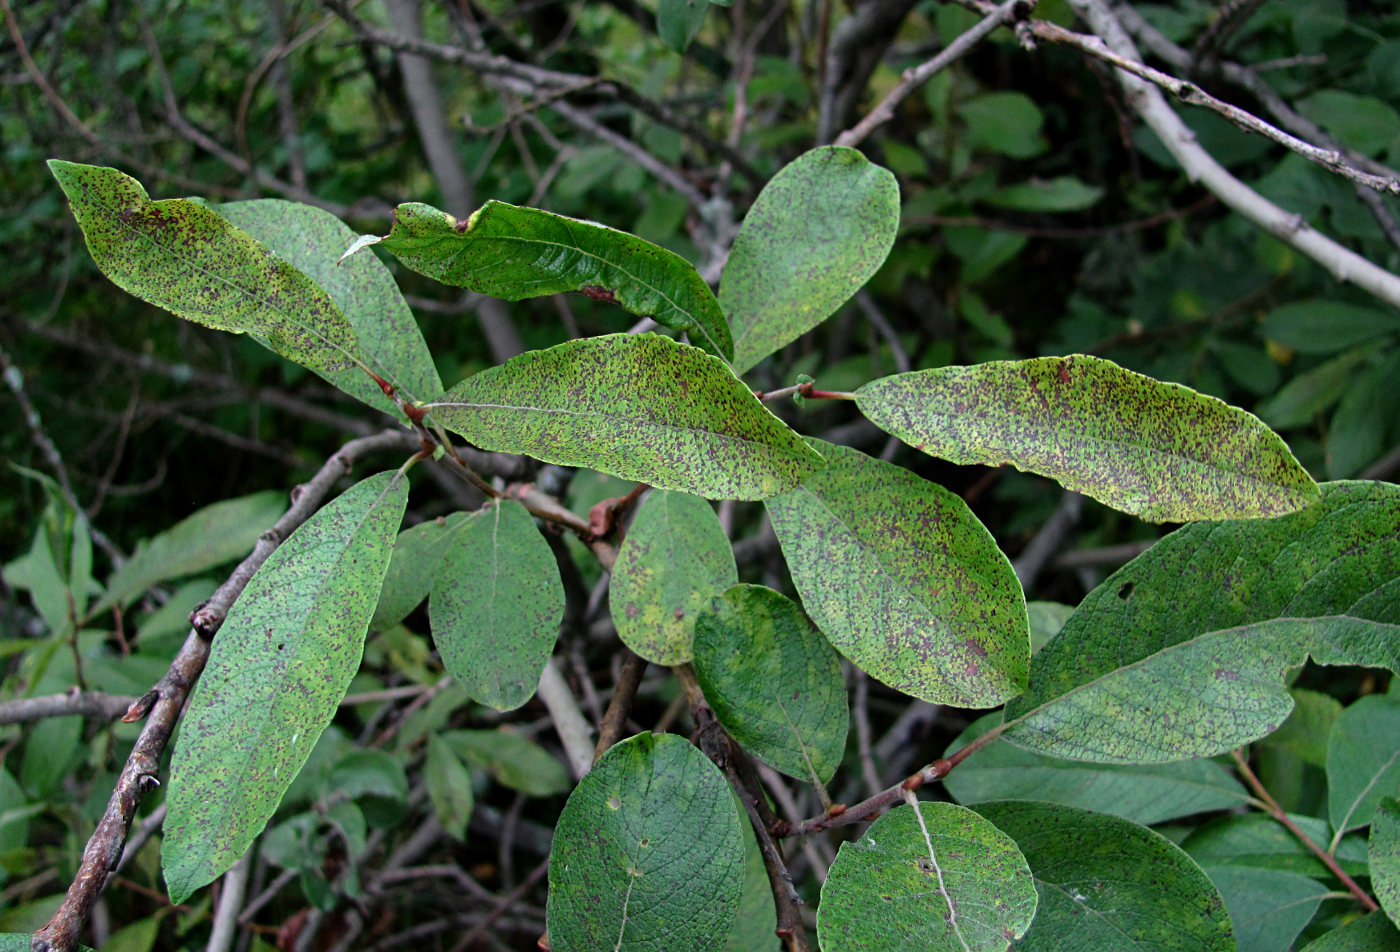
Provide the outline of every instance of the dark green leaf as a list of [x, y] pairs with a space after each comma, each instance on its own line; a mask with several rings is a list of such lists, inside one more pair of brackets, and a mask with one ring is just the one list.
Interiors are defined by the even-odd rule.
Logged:
[[982, 94], [964, 102], [956, 109], [967, 126], [966, 135], [970, 146], [1022, 159], [1034, 157], [1045, 150], [1046, 142], [1040, 132], [1044, 119], [1039, 108], [1030, 97], [1021, 92], [1007, 91]]
[[1400, 315], [1376, 309], [1362, 307], [1324, 299], [1315, 299], [1286, 304], [1272, 311], [1260, 327], [1260, 333], [1265, 337], [1300, 353], [1311, 354], [1335, 353], [1400, 330]]
[[711, 290], [692, 265], [679, 256], [643, 239], [591, 222], [491, 200], [464, 221], [422, 203], [408, 203], [397, 207], [390, 233], [384, 237], [363, 236], [344, 254], [348, 256], [371, 244], [379, 244], [413, 270], [440, 282], [511, 301], [570, 291], [615, 303], [635, 315], [652, 317], [662, 325], [686, 331], [696, 344], [727, 361], [733, 352], [729, 326]]
[[339, 759], [331, 769], [325, 781], [324, 788], [327, 795], [344, 797], [352, 800], [370, 796], [406, 802], [408, 794], [408, 783], [403, 765], [392, 755], [384, 751], [369, 749], [351, 751]]
[[657, 26], [658, 34], [668, 47], [678, 53], [682, 53], [693, 39], [701, 27], [710, 6], [709, 0], [658, 0], [657, 13]]
[[[1172, 764], [1125, 766], [1076, 762], [1044, 756], [1004, 743], [992, 743], [971, 757], [943, 780], [946, 788], [959, 802], [970, 805], [991, 800], [1013, 798], [1041, 800], [1115, 815], [1146, 826], [1203, 812], [1243, 807], [1248, 801], [1248, 794], [1224, 766], [1207, 760], [1190, 760]], [[949, 755], [995, 725], [1001, 716], [993, 712], [968, 727], [948, 748]]]
[[1035, 212], [1062, 212], [1079, 211], [1093, 206], [1103, 197], [1104, 189], [1100, 187], [1090, 186], [1073, 176], [1061, 176], [1048, 180], [1034, 180], [1004, 187], [990, 194], [985, 200], [990, 205], [1022, 211]]
[[742, 807], [736, 802], [744, 844], [744, 872], [741, 898], [734, 925], [730, 933], [723, 952], [779, 952], [776, 913], [770, 882], [755, 835]]
[[237, 600], [215, 640], [208, 666], [193, 690], [172, 761], [162, 855], [168, 889], [178, 904], [233, 865], [260, 833], [334, 714], [360, 662], [368, 626], [407, 499], [407, 480], [395, 473], [383, 473], [360, 482], [315, 514], [272, 554]]
[[743, 843], [735, 804], [723, 775], [695, 747], [676, 735], [643, 733], [611, 747], [571, 794], [556, 828], [550, 859], [547, 916], [549, 945], [556, 952], [651, 952], [662, 947], [698, 952], [723, 949], [738, 910], [744, 865]]
[[720, 290], [720, 303], [735, 332], [733, 367], [740, 373], [826, 319], [874, 275], [892, 248], [899, 221], [899, 187], [892, 173], [867, 161], [856, 149], [826, 146], [809, 151], [787, 165], [766, 185], [746, 215], [729, 255]]
[[438, 821], [449, 835], [459, 841], [464, 840], [468, 821], [474, 808], [474, 795], [468, 770], [448, 744], [435, 734], [429, 734], [424, 773], [425, 784]]
[[[32, 933], [27, 933], [0, 934], [0, 952], [30, 952], [33, 937]], [[76, 945], [77, 952], [95, 952], [89, 946]], [[57, 898], [62, 899], [62, 894]]]
[[1391, 952], [1400, 947], [1400, 932], [1392, 921], [1380, 910], [1369, 915], [1341, 926], [1323, 935], [1303, 948], [1303, 952]]
[[93, 616], [113, 605], [123, 605], [152, 586], [169, 579], [194, 574], [248, 554], [261, 533], [272, 526], [287, 506], [281, 492], [263, 492], [216, 503], [202, 509], [139, 546], [134, 554], [111, 577], [104, 595], [88, 613]]
[[[331, 297], [352, 326], [359, 342], [361, 358], [375, 373], [395, 386], [410, 401], [431, 399], [444, 391], [434, 363], [413, 315], [387, 267], [373, 253], [358, 255], [353, 260], [337, 261], [356, 233], [329, 212], [312, 206], [273, 198], [217, 205], [218, 214], [268, 246], [276, 254], [312, 279]], [[380, 411], [392, 409], [378, 385], [358, 367], [320, 374], [332, 384]]]
[[774, 590], [754, 585], [737, 585], [715, 598], [695, 622], [694, 667], [704, 695], [723, 726], [746, 750], [789, 776], [812, 783], [828, 783], [844, 755], [848, 723], [845, 684], [838, 656], [795, 603]]
[[403, 530], [398, 536], [371, 625], [371, 630], [382, 631], [399, 623], [427, 598], [444, 551], [471, 517], [471, 513], [457, 512], [444, 517], [424, 522]]
[[978, 805], [979, 812], [1014, 840], [1029, 864], [1039, 898], [1035, 920], [1024, 940], [1016, 945], [1018, 952], [1117, 952], [1233, 952], [1235, 946], [1224, 902], [1204, 872], [1174, 844], [1147, 828], [1116, 817], [1053, 804], [1010, 800]]
[[1400, 923], [1400, 800], [1390, 796], [1380, 802], [1373, 817], [1369, 843], [1370, 872], [1376, 896], [1386, 913], [1394, 923]]
[[551, 463], [587, 467], [616, 476], [711, 498], [760, 499], [790, 489], [821, 464], [821, 457], [771, 414], [723, 363], [701, 351], [654, 334], [620, 334], [571, 341], [546, 350], [530, 352], [471, 377], [428, 406], [435, 418], [485, 450], [523, 453]]
[[661, 665], [674, 665], [691, 660], [696, 617], [714, 597], [738, 581], [732, 548], [709, 502], [679, 492], [651, 491], [643, 501], [618, 552], [610, 580], [609, 605], [619, 638], [643, 658]]
[[960, 464], [1010, 465], [1047, 476], [1118, 509], [1154, 522], [1275, 516], [1305, 507], [1317, 499], [1317, 486], [1290, 453], [1284, 441], [1252, 415], [1183, 386], [1156, 381], [1099, 358], [1078, 355], [925, 370], [891, 376], [867, 384], [857, 391], [858, 406], [874, 423], [922, 451]]
[[1036, 913], [1037, 895], [1026, 860], [1010, 837], [973, 811], [952, 804], [922, 802], [916, 810], [901, 805], [876, 821], [858, 841], [842, 843], [822, 892], [817, 915], [818, 938], [823, 952], [905, 949], [938, 952], [1000, 952], [1026, 933]]
[[1400, 388], [1393, 386], [1400, 373], [1400, 350], [1381, 363], [1363, 368], [1353, 376], [1352, 384], [1343, 395], [1328, 427], [1326, 446], [1327, 474], [1333, 479], [1354, 477], [1381, 456], [1387, 448], [1386, 437], [1391, 424], [1400, 414]]
[[317, 370], [339, 370], [353, 366], [359, 357], [355, 331], [328, 294], [311, 279], [208, 207], [185, 198], [152, 202], [139, 182], [114, 169], [51, 160], [48, 165], [68, 198], [95, 262], [107, 277], [128, 293], [188, 320], [233, 333], [250, 333], [262, 337], [276, 353]]
[[991, 707], [1023, 690], [1029, 659], [1029, 632], [1022, 592], [1010, 565], [988, 532], [958, 496], [899, 467], [869, 457], [849, 448], [813, 441], [829, 463], [793, 491], [765, 502], [805, 608], [835, 647], [866, 672], [901, 691], [926, 700], [966, 707]]
[[1282, 676], [1310, 656], [1318, 663], [1400, 667], [1400, 487], [1381, 483], [1345, 482], [1324, 484], [1319, 504], [1279, 519], [1191, 525], [1169, 535], [1092, 591], [1063, 629], [1032, 661], [1029, 691], [1008, 705], [1009, 739], [1036, 752], [1082, 760], [1127, 763], [1161, 762], [1222, 753], [1272, 732], [1293, 708]]
[[533, 697], [542, 671], [554, 647], [566, 600], [555, 557], [523, 504], [512, 500], [501, 500], [469, 518], [444, 549], [429, 598], [430, 626], [445, 667], [475, 700], [500, 710], [512, 710]]
[[546, 750], [527, 738], [509, 729], [493, 730], [459, 730], [444, 732], [440, 738], [469, 763], [487, 769], [496, 780], [506, 786], [532, 796], [551, 796], [568, 790], [572, 786], [568, 773], [560, 762]]
[[[1272, 817], [1258, 813], [1219, 817], [1196, 829], [1182, 843], [1183, 848], [1202, 866], [1232, 865], [1255, 869], [1278, 870], [1323, 879], [1331, 874], [1326, 865], [1291, 832]], [[1365, 841], [1357, 834], [1343, 839], [1333, 854], [1342, 868], [1350, 875], [1366, 875], [1368, 871]], [[1330, 825], [1318, 818], [1289, 814], [1290, 821], [1314, 843], [1327, 844], [1331, 838]]]
[[1274, 952], [1291, 948], [1294, 940], [1315, 914], [1328, 889], [1312, 879], [1294, 873], [1237, 866], [1206, 867], [1207, 873], [1225, 901], [1232, 926], [1238, 952]]
[[1334, 723], [1327, 742], [1328, 815], [1337, 838], [1346, 831], [1368, 825], [1376, 808], [1383, 798], [1400, 796], [1400, 749], [1396, 746], [1400, 733], [1400, 698], [1384, 695], [1367, 695], [1346, 708]]
[[1301, 113], [1330, 132], [1346, 146], [1371, 156], [1379, 155], [1382, 151], [1400, 146], [1400, 112], [1382, 99], [1374, 96], [1365, 96], [1340, 90], [1321, 90], [1299, 101], [1298, 106]]
[[1292, 379], [1272, 397], [1258, 406], [1259, 416], [1270, 425], [1279, 428], [1287, 428], [1306, 424], [1316, 415], [1334, 404], [1354, 383], [1355, 369], [1371, 355], [1373, 348], [1361, 348], [1335, 358]]

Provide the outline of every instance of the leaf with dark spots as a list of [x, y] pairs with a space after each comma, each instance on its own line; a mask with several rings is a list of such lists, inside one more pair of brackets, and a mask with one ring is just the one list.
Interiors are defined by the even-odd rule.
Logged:
[[1007, 706], [1008, 740], [1039, 753], [1071, 759], [1113, 763], [1152, 763], [1215, 755], [1264, 736], [1282, 724], [1294, 706], [1284, 676], [1310, 657], [1318, 664], [1376, 666], [1400, 672], [1400, 487], [1385, 483], [1343, 482], [1322, 484], [1319, 504], [1278, 519], [1194, 524], [1169, 535], [1090, 592], [1059, 633], [1032, 660], [1029, 690]]
[[1153, 522], [1270, 517], [1293, 512], [1317, 501], [1317, 486], [1292, 455], [1283, 440], [1253, 415], [1183, 386], [1156, 381], [1099, 358], [1077, 355], [934, 369], [894, 375], [865, 384], [856, 393], [858, 406], [872, 422], [923, 452], [960, 464], [1010, 465], [1045, 476], [1121, 510]]
[[178, 904], [231, 867], [261, 832], [333, 716], [360, 664], [366, 635], [407, 499], [408, 481], [397, 473], [382, 473], [357, 484], [312, 516], [267, 559], [230, 611], [213, 644], [210, 660], [190, 699], [172, 761], [161, 861], [172, 900]]
[[857, 149], [825, 145], [797, 157], [768, 182], [745, 217], [726, 264], [720, 289], [720, 302], [735, 334], [733, 365], [739, 374], [828, 318], [874, 275], [890, 252], [899, 225], [899, 188], [893, 173], [868, 161]]
[[768, 411], [723, 362], [695, 348], [655, 334], [620, 334], [571, 341], [546, 350], [529, 352], [471, 377], [425, 408], [436, 420], [485, 450], [522, 453], [550, 463], [587, 467], [619, 477], [709, 498], [761, 499], [790, 489], [823, 463], [820, 456]]
[[464, 221], [423, 203], [407, 203], [397, 207], [389, 235], [360, 237], [345, 253], [344, 258], [373, 243], [381, 246], [413, 270], [441, 282], [511, 301], [570, 291], [615, 303], [632, 313], [688, 333], [695, 344], [728, 361], [733, 351], [729, 326], [712, 291], [692, 265], [674, 253], [635, 236], [593, 222], [564, 217], [536, 209], [489, 201]]
[[185, 319], [223, 331], [256, 335], [278, 354], [317, 371], [338, 372], [357, 365], [359, 346], [354, 329], [330, 296], [316, 282], [260, 242], [204, 205], [184, 198], [152, 202], [138, 181], [114, 169], [50, 160], [49, 167], [66, 194], [94, 261], [106, 276], [125, 291]]
[[968, 707], [992, 707], [1019, 693], [1024, 687], [1030, 655], [1028, 617], [1021, 588], [1009, 563], [985, 528], [958, 496], [905, 470], [847, 448], [812, 440], [828, 464], [793, 491], [765, 502], [806, 610], [835, 647], [861, 669], [903, 692], [926, 700]]

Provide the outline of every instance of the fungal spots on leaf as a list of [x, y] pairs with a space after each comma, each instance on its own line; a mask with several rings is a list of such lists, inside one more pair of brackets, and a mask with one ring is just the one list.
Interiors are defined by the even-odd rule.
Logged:
[[615, 811], [620, 809], [622, 805], [621, 799], [616, 796], [612, 796], [607, 801], [608, 808]]
[[1125, 601], [1130, 598], [1134, 590], [1134, 582], [1125, 582], [1119, 589], [1117, 594], [1120, 599]]

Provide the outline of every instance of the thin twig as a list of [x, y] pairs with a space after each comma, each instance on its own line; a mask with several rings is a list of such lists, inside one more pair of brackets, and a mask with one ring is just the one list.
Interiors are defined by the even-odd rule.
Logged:
[[566, 754], [574, 779], [582, 779], [592, 767], [594, 756], [594, 743], [592, 739], [592, 728], [587, 721], [560, 670], [558, 659], [551, 656], [541, 674], [538, 689], [538, 697], [548, 710]]
[[222, 878], [222, 888], [213, 917], [211, 934], [205, 952], [228, 952], [234, 939], [244, 898], [251, 864], [252, 851], [251, 847]]
[[648, 663], [629, 648], [623, 647], [624, 659], [615, 690], [602, 720], [594, 755], [594, 762], [622, 737], [640, 683]]
[[107, 694], [100, 692], [71, 690], [60, 694], [18, 699], [0, 703], [0, 725], [20, 723], [51, 717], [69, 715], [80, 715], [97, 720], [112, 721], [121, 717], [137, 698]]

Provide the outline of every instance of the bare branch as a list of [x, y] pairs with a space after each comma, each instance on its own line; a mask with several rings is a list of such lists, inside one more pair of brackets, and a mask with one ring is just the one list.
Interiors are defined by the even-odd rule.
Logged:
[[137, 698], [107, 694], [101, 692], [72, 690], [61, 694], [18, 699], [0, 703], [0, 725], [20, 723], [56, 716], [79, 715], [98, 720], [111, 721], [121, 717]]

